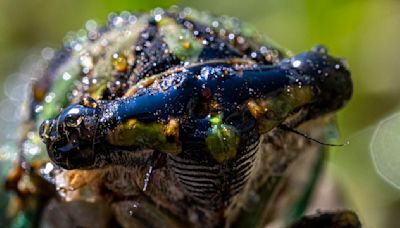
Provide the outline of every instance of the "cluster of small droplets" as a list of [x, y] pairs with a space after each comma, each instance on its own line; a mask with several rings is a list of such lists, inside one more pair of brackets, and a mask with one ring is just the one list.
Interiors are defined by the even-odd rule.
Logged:
[[200, 79], [206, 80], [210, 77], [218, 78], [223, 79], [233, 75], [236, 75], [236, 73], [232, 68], [228, 67], [223, 67], [204, 67], [202, 68], [200, 73], [197, 77]]
[[111, 28], [122, 28], [127, 25], [131, 25], [136, 23], [137, 21], [137, 17], [131, 13], [127, 11], [124, 11], [119, 14], [115, 13], [110, 13], [108, 16], [108, 26]]
[[297, 84], [298, 88], [302, 88], [303, 84], [303, 82], [298, 79], [295, 79], [295, 81]]
[[96, 21], [94, 20], [88, 20], [85, 25], [85, 27], [87, 31], [87, 36], [89, 40], [96, 40], [100, 35], [98, 25]]
[[[216, 17], [204, 12], [199, 12], [187, 7], [178, 13], [181, 19], [191, 19], [191, 17], [195, 17], [203, 22], [210, 25], [205, 30], [210, 36], [203, 40], [202, 44], [206, 46], [213, 42], [215, 34], [216, 36], [226, 41], [243, 52], [247, 52], [250, 47], [254, 51], [248, 52], [248, 57], [255, 60], [262, 60], [266, 62], [275, 64], [279, 62], [279, 52], [274, 48], [270, 48], [264, 45], [257, 47], [252, 46], [257, 43], [262, 43], [263, 37], [259, 34], [251, 27], [242, 23], [239, 19], [225, 16]], [[193, 26], [188, 20], [183, 23], [187, 29], [192, 30], [195, 37], [199, 36], [199, 31], [193, 29]], [[225, 44], [221, 43], [220, 49], [222, 50]]]
[[[76, 51], [80, 51], [83, 47], [83, 43], [84, 43], [88, 40], [94, 41], [101, 37], [101, 33], [102, 29], [99, 27], [98, 23], [94, 20], [88, 20], [85, 25], [85, 28], [77, 31], [72, 31], [67, 33], [67, 34], [64, 38], [64, 45], [67, 49], [71, 49]], [[137, 23], [137, 17], [129, 12], [128, 11], [124, 11], [119, 14], [115, 13], [110, 13], [108, 16], [108, 28], [123, 28], [127, 25], [131, 25]]]
[[68, 32], [66, 36], [64, 38], [64, 44], [65, 48], [74, 50], [75, 51], [81, 51], [84, 45], [84, 44], [88, 39], [87, 34], [88, 36], [87, 30], [83, 29], [81, 29], [76, 32]]
[[93, 58], [89, 53], [85, 52], [81, 54], [79, 58], [79, 62], [81, 67], [81, 72], [86, 75], [93, 69], [94, 65]]
[[[102, 57], [107, 51], [113, 42], [101, 34], [110, 29], [117, 29], [123, 32], [128, 36], [131, 32], [128, 26], [135, 24], [138, 20], [136, 16], [127, 11], [124, 11], [119, 14], [115, 13], [110, 13], [108, 16], [108, 24], [107, 28], [100, 28], [96, 21], [92, 20], [87, 21], [85, 25], [85, 30], [80, 30], [77, 32], [70, 32], [65, 39], [65, 47], [69, 50], [78, 52], [79, 58], [80, 73], [81, 75], [80, 83], [75, 83], [76, 87], [72, 92], [70, 99], [78, 98], [83, 96], [90, 91], [94, 92], [101, 87], [104, 82], [104, 77], [108, 75], [98, 75], [100, 72], [94, 69]], [[125, 73], [134, 62], [133, 56], [128, 56], [123, 53], [112, 53], [110, 64], [112, 69], [112, 76], [119, 76]], [[99, 45], [96, 46], [90, 51], [85, 50], [85, 43], [88, 39], [92, 41], [98, 40]], [[110, 84], [110, 85], [119, 87], [122, 83], [118, 81]]]
[[48, 181], [54, 184], [55, 184], [55, 176], [62, 171], [60, 169], [55, 167], [52, 162], [46, 162], [40, 167], [39, 171], [40, 175]]

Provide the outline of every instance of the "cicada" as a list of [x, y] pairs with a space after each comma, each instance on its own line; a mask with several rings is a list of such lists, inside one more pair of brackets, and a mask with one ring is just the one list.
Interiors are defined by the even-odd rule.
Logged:
[[[7, 181], [9, 188], [21, 193], [18, 183], [27, 175], [36, 190], [27, 193], [33, 199], [46, 199], [35, 203], [41, 219], [37, 224], [93, 227], [114, 225], [126, 227], [257, 227], [273, 223], [288, 225], [299, 219], [292, 227], [300, 227], [323, 224], [329, 227], [360, 227], [357, 216], [348, 210], [301, 218], [323, 161], [323, 154], [320, 140], [324, 140], [327, 126], [333, 121], [335, 112], [342, 108], [352, 96], [352, 82], [349, 70], [343, 59], [332, 57], [324, 46], [317, 46], [296, 56], [277, 46], [237, 19], [224, 16], [220, 17], [186, 8], [180, 9], [174, 7], [166, 11], [157, 9], [148, 14], [113, 13], [106, 27], [89, 26], [86, 32], [68, 41], [63, 49], [48, 62], [46, 70], [33, 86], [29, 117], [26, 124], [30, 137], [23, 137], [22, 142], [38, 145], [41, 154], [49, 155], [39, 162], [21, 159], [19, 167]], [[43, 185], [47, 185], [45, 192], [36, 191]], [[302, 175], [310, 177], [305, 181]]]

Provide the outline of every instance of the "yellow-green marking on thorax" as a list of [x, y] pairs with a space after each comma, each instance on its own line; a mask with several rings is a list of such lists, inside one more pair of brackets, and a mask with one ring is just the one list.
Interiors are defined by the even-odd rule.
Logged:
[[261, 134], [265, 133], [271, 130], [278, 125], [290, 115], [295, 109], [300, 107], [310, 102], [313, 98], [314, 94], [310, 86], [294, 87], [290, 86], [285, 89], [282, 93], [275, 97], [264, 99], [257, 100], [253, 100], [248, 102], [248, 107], [250, 112], [257, 120]]
[[[137, 120], [133, 119], [117, 127], [109, 133], [107, 137], [107, 141], [113, 145], [122, 146], [135, 146], [139, 148], [148, 148], [158, 150], [162, 152], [174, 154], [174, 155], [178, 154], [181, 150], [179, 143], [177, 142], [177, 138], [178, 130], [174, 126], [170, 126], [171, 124], [164, 125], [164, 124], [158, 122], [150, 123], [143, 123]], [[176, 139], [172, 141], [167, 139], [171, 137]]]
[[207, 146], [210, 152], [214, 159], [220, 163], [223, 163], [227, 161], [236, 157], [238, 147], [240, 142], [240, 138], [238, 134], [236, 129], [232, 126], [222, 123], [222, 116], [220, 115], [210, 119], [211, 125], [208, 135], [206, 139]]
[[184, 61], [197, 61], [198, 57], [203, 49], [203, 45], [194, 37], [192, 33], [185, 29], [170, 18], [163, 18], [158, 24], [160, 28], [161, 33], [165, 36], [165, 41], [168, 45], [172, 52], [180, 59]]

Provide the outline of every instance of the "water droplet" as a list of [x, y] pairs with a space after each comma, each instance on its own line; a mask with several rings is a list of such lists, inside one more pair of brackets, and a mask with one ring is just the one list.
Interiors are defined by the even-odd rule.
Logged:
[[41, 53], [42, 57], [46, 60], [49, 60], [53, 58], [55, 53], [54, 49], [50, 48], [51, 47], [47, 47], [45, 48], [41, 51]]
[[185, 15], [186, 16], [190, 15], [192, 13], [192, 9], [189, 7], [185, 7], [183, 11], [183, 12]]
[[219, 22], [218, 21], [214, 21], [210, 24], [215, 28], [217, 28], [219, 26]]
[[38, 155], [41, 151], [38, 145], [34, 143], [30, 140], [26, 140], [23, 144], [23, 151], [25, 155], [32, 156]]
[[328, 53], [328, 50], [325, 46], [321, 45], [317, 45], [311, 49], [313, 50], [311, 51], [316, 52], [321, 54], [325, 54]]
[[38, 105], [36, 106], [34, 111], [36, 112], [34, 113], [39, 113], [43, 110], [43, 106], [42, 105]]
[[68, 72], [64, 72], [62, 76], [63, 80], [67, 81], [68, 80], [72, 77], [71, 76]]
[[50, 92], [45, 98], [46, 99], [44, 99], [46, 103], [50, 103], [55, 97], [56, 96], [54, 92]]
[[349, 69], [349, 67], [348, 63], [346, 59], [340, 58], [339, 60], [341, 64], [345, 69]]
[[158, 14], [154, 16], [154, 20], [157, 22], [161, 21], [162, 17], [160, 14]]
[[254, 89], [253, 88], [249, 88], [248, 90], [250, 95], [253, 95], [254, 91]]
[[263, 45], [260, 49], [260, 51], [262, 54], [266, 54], [268, 52], [268, 48], [264, 46]]
[[335, 67], [336, 70], [339, 70], [341, 66], [339, 65], [341, 64], [336, 64]]
[[112, 63], [113, 69], [119, 72], [125, 72], [127, 70], [128, 66], [127, 57], [125, 55], [117, 54], [119, 53], [114, 53]]
[[78, 90], [74, 89], [72, 92], [72, 96], [76, 97], [79, 93]]
[[113, 18], [112, 21], [112, 25], [116, 27], [122, 27], [124, 21], [122, 17], [121, 16], [117, 16]]
[[41, 169], [41, 173], [47, 175], [51, 173], [49, 172], [52, 172], [54, 168], [54, 165], [51, 163], [50, 162], [46, 163], [46, 165]]
[[78, 52], [82, 50], [83, 46], [82, 48], [82, 44], [78, 43], [76, 43], [73, 45], [73, 49]]
[[88, 20], [85, 25], [85, 28], [89, 31], [96, 31], [97, 29], [97, 22], [94, 20]]
[[134, 15], [130, 15], [128, 19], [129, 24], [135, 24], [137, 21], [137, 17]]
[[293, 67], [297, 68], [300, 67], [300, 66], [302, 62], [300, 60], [296, 60], [292, 62]]
[[88, 77], [83, 77], [82, 79], [82, 83], [88, 85], [89, 85], [90, 82]]

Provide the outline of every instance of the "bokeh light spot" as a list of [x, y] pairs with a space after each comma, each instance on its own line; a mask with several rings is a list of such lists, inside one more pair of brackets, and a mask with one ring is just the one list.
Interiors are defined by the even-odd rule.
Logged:
[[381, 121], [375, 131], [372, 140], [370, 144], [370, 150], [374, 165], [379, 175], [383, 177], [384, 179], [397, 188], [400, 189], [400, 112], [390, 117]]

